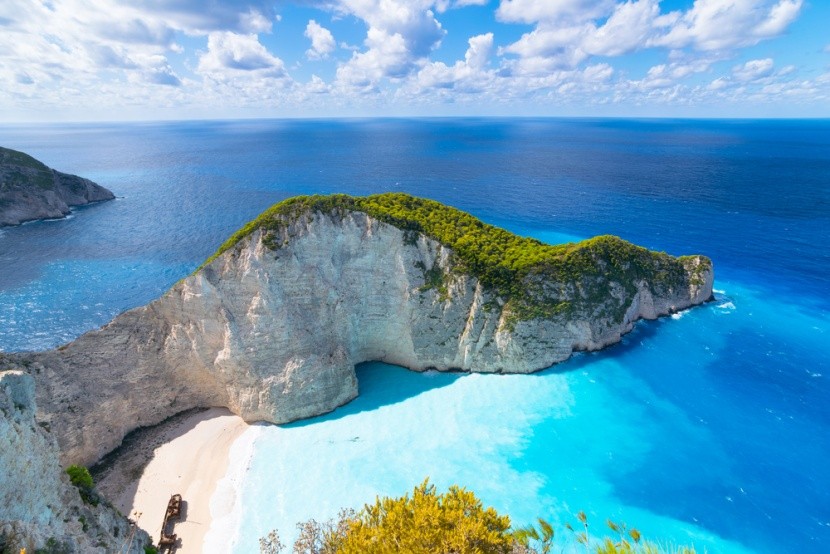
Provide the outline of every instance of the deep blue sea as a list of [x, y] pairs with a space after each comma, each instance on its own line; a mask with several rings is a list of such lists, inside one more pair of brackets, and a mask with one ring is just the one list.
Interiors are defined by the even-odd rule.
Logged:
[[606, 233], [673, 254], [704, 253], [715, 261], [715, 302], [656, 322], [641, 322], [623, 343], [599, 353], [586, 354], [532, 376], [418, 374], [375, 362], [359, 367], [360, 398], [327, 416], [286, 426], [257, 427], [231, 465], [245, 470], [232, 485], [246, 494], [247, 506], [215, 519], [231, 533], [234, 552], [257, 552], [257, 538], [275, 527], [290, 541], [297, 520], [330, 518], [342, 506], [358, 507], [378, 494], [401, 495], [429, 476], [438, 486], [465, 485], [521, 525], [543, 515], [561, 526], [583, 509], [600, 535], [606, 519], [622, 520], [665, 544], [696, 544], [701, 552], [830, 552], [830, 121], [760, 121], [440, 119], [430, 120], [258, 121], [0, 127], [0, 145], [25, 151], [59, 170], [83, 175], [113, 190], [118, 200], [75, 210], [71, 218], [0, 229], [0, 349], [10, 351], [51, 348], [105, 323], [121, 311], [151, 301], [200, 264], [228, 235], [276, 201], [298, 194], [402, 191], [443, 201], [514, 232], [557, 243]]

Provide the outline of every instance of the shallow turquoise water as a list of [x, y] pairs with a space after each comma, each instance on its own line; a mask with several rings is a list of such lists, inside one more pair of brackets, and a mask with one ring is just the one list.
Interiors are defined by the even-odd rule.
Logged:
[[[428, 476], [440, 488], [461, 482], [521, 525], [540, 515], [560, 524], [559, 536], [569, 536], [561, 524], [575, 521], [574, 513], [584, 509], [600, 534], [605, 533], [605, 519], [627, 522], [663, 544], [691, 544], [709, 552], [787, 551], [786, 545], [775, 545], [777, 535], [801, 531], [777, 527], [760, 536], [756, 519], [744, 519], [747, 513], [769, 521], [776, 516], [764, 507], [765, 488], [778, 460], [789, 455], [792, 441], [800, 443], [800, 455], [818, 459], [827, 451], [823, 437], [811, 437], [802, 415], [781, 413], [771, 404], [747, 413], [739, 396], [763, 396], [770, 383], [753, 383], [751, 376], [731, 374], [718, 362], [732, 346], [724, 337], [744, 332], [745, 318], [762, 317], [770, 310], [785, 332], [797, 336], [804, 346], [827, 337], [828, 325], [785, 304], [769, 301], [737, 285], [728, 284], [712, 304], [655, 322], [642, 322], [621, 344], [601, 353], [583, 354], [554, 368], [531, 376], [419, 374], [377, 362], [359, 367], [360, 398], [331, 414], [293, 425], [261, 427], [242, 492], [245, 500], [236, 550], [256, 552], [257, 539], [276, 527], [286, 543], [294, 540], [296, 521], [334, 517], [340, 507], [358, 505], [379, 495], [401, 495]], [[766, 455], [751, 472], [739, 461], [743, 444]], [[796, 516], [800, 526], [815, 517], [807, 503]], [[724, 426], [741, 435], [740, 439], [723, 441]], [[808, 379], [823, 379], [811, 371]]]
[[332, 516], [340, 506], [358, 507], [378, 494], [403, 494], [428, 476], [438, 485], [463, 484], [522, 524], [539, 515], [562, 522], [584, 509], [599, 528], [606, 518], [624, 520], [656, 538], [677, 543], [693, 542], [711, 552], [830, 552], [830, 240], [830, 121], [481, 120], [276, 121], [0, 127], [0, 144], [29, 152], [57, 169], [85, 175], [114, 190], [119, 200], [78, 210], [72, 219], [0, 230], [0, 350], [52, 348], [108, 321], [118, 312], [148, 302], [200, 264], [233, 231], [274, 202], [294, 194], [341, 192], [356, 194], [400, 190], [446, 202], [513, 231], [556, 243], [607, 232], [673, 254], [703, 252], [715, 262], [717, 301], [674, 318], [642, 324], [617, 347], [577, 358], [534, 376], [421, 375], [376, 363], [360, 369], [361, 398], [328, 416], [290, 426], [260, 428], [247, 479], [232, 482], [251, 499], [242, 521], [239, 552], [256, 552], [256, 538], [275, 527], [288, 539], [299, 520]]

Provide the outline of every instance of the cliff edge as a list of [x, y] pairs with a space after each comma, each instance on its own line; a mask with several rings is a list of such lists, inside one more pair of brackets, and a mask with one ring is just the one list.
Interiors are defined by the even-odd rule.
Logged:
[[77, 489], [71, 485], [67, 476], [58, 463], [58, 447], [52, 435], [35, 423], [35, 380], [24, 371], [0, 371], [0, 466], [4, 475], [0, 480], [0, 552], [21, 552], [23, 548], [30, 552], [102, 553], [121, 552], [128, 554], [140, 554], [144, 552], [143, 545], [150, 543], [147, 534], [131, 525], [128, 520], [104, 502], [94, 506], [83, 501]]
[[60, 172], [50, 168], [27, 154], [6, 148], [0, 147], [0, 226], [17, 225], [27, 221], [65, 217], [70, 211], [70, 207], [83, 205], [93, 202], [115, 199], [114, 195], [109, 190], [81, 177]]
[[616, 342], [641, 318], [651, 319], [704, 302], [712, 297], [713, 265], [705, 256], [675, 257], [641, 248], [615, 237], [604, 236], [573, 244], [553, 246], [513, 235], [439, 203], [402, 194], [385, 194], [366, 197], [332, 196], [297, 197], [276, 205], [235, 234], [205, 265], [150, 304], [118, 315], [111, 323], [53, 351], [22, 356], [38, 380], [39, 415], [60, 440], [64, 462], [90, 464], [117, 446], [129, 430], [157, 423], [178, 412], [198, 406], [225, 406], [248, 421], [287, 422], [328, 412], [354, 398], [359, 393], [354, 364], [375, 359], [409, 368], [526, 374], [567, 359], [576, 350], [595, 350]]

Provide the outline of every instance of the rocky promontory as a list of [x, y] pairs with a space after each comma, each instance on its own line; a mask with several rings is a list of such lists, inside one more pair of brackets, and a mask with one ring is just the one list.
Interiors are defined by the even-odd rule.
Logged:
[[0, 147], [0, 226], [17, 225], [27, 221], [61, 218], [69, 214], [72, 207], [116, 198], [111, 191], [86, 179], [54, 170], [27, 154], [6, 148]]
[[225, 406], [248, 421], [287, 422], [326, 413], [358, 395], [355, 364], [375, 359], [417, 370], [429, 369], [511, 373], [530, 373], [567, 359], [575, 350], [595, 350], [616, 342], [641, 318], [652, 319], [707, 301], [712, 295], [713, 270], [710, 260], [702, 256], [674, 257], [635, 246], [616, 237], [604, 236], [573, 244], [550, 246], [485, 224], [470, 215], [438, 203], [401, 194], [384, 194], [366, 197], [332, 196], [295, 197], [276, 205], [235, 234], [202, 267], [149, 305], [125, 312], [105, 326], [53, 351], [15, 356], [37, 379], [41, 422], [57, 436], [65, 463], [90, 464], [117, 446], [130, 430], [159, 422], [172, 415], [194, 407]]

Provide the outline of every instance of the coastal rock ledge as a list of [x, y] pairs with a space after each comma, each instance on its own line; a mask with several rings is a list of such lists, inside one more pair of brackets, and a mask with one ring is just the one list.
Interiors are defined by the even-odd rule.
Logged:
[[0, 227], [20, 224], [28, 221], [61, 218], [69, 214], [72, 207], [116, 198], [111, 191], [85, 178], [60, 172], [50, 168], [27, 154], [6, 148], [0, 147]]
[[399, 193], [362, 197], [340, 195], [299, 197], [279, 203], [235, 234], [206, 264], [149, 305], [125, 312], [105, 326], [53, 351], [16, 356], [37, 377], [40, 417], [60, 441], [64, 462], [90, 464], [117, 446], [130, 430], [158, 422], [192, 407], [225, 406], [248, 421], [288, 422], [328, 412], [358, 396], [355, 363], [377, 360], [410, 368], [501, 373], [530, 373], [567, 359], [575, 350], [596, 350], [619, 341], [639, 318], [652, 319], [705, 302], [712, 297], [712, 262], [704, 256], [675, 257], [637, 247], [616, 237], [604, 236], [573, 244], [551, 246], [484, 224], [470, 215], [438, 203]]

